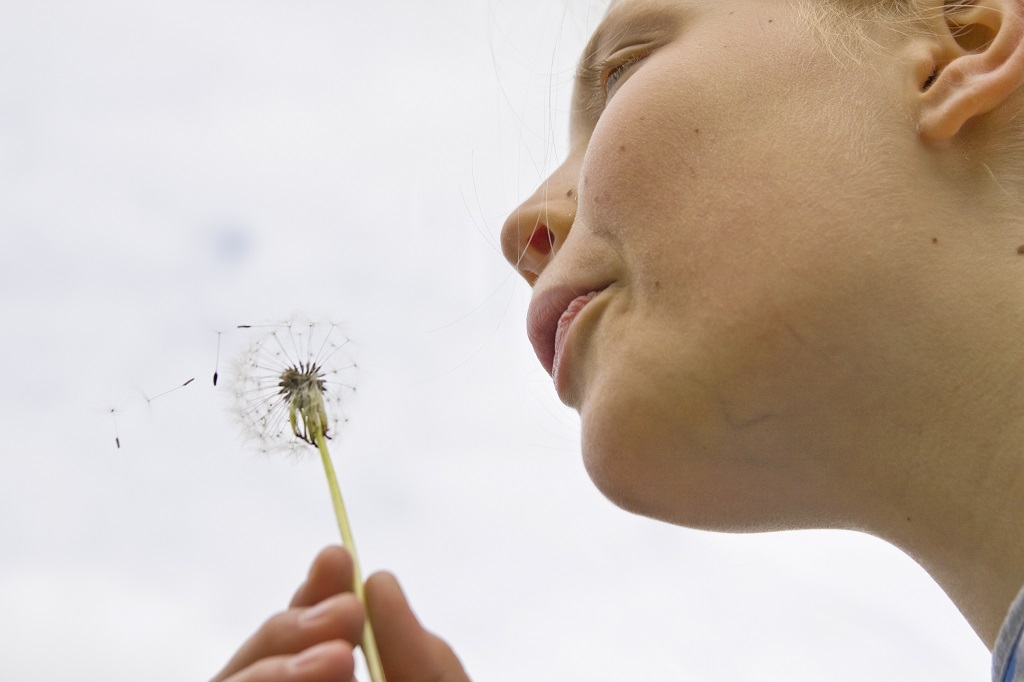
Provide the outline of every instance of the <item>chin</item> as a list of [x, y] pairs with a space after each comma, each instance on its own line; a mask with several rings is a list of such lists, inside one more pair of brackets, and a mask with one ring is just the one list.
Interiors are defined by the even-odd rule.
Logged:
[[643, 395], [643, 387], [619, 387], [615, 391], [595, 392], [580, 407], [582, 434], [582, 455], [588, 475], [600, 492], [614, 504], [628, 512], [688, 527], [703, 528], [717, 527], [713, 506], [707, 503], [711, 487], [697, 462], [708, 458], [696, 442], [681, 444], [678, 429], [670, 427], [678, 421]]
[[630, 407], [645, 403], [632, 400], [588, 401], [581, 410], [583, 460], [591, 480], [606, 498], [625, 511], [689, 528], [727, 533], [750, 533], [837, 526], [836, 519], [825, 520], [831, 514], [819, 506], [821, 495], [815, 494], [816, 500], [803, 499], [802, 491], [815, 490], [806, 470], [793, 466], [793, 458], [759, 449], [751, 452], [748, 440], [726, 425], [707, 402], [693, 401], [694, 410], [680, 410], [681, 403], [673, 402], [671, 411]]

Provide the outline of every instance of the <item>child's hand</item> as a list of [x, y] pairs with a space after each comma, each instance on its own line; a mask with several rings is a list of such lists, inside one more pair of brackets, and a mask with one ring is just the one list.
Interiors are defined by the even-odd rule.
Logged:
[[[337, 546], [324, 549], [313, 563], [306, 581], [295, 594], [288, 610], [271, 617], [242, 647], [212, 682], [333, 682], [352, 679], [354, 666], [352, 649], [361, 639], [364, 611], [352, 591], [352, 561], [347, 551]], [[423, 629], [410, 609], [394, 576], [378, 572], [366, 582], [366, 596], [373, 619], [375, 636], [388, 682], [468, 682], [468, 678], [454, 653], [443, 641]]]

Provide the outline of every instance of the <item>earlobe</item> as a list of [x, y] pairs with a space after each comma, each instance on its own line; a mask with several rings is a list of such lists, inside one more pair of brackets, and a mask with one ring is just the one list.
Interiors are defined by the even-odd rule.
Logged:
[[1024, 83], [1024, 0], [970, 0], [966, 3], [945, 9], [945, 28], [933, 73], [922, 84], [919, 127], [922, 138], [933, 144], [940, 144], [954, 138], [968, 121], [991, 111], [1013, 95]]

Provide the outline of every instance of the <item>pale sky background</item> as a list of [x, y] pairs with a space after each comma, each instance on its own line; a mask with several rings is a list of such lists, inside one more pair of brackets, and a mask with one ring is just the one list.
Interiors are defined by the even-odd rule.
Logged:
[[[349, 425], [332, 446], [366, 570], [394, 570], [423, 621], [451, 643], [476, 681], [983, 681], [989, 678], [989, 654], [946, 597], [918, 566], [894, 549], [867, 536], [826, 531], [731, 537], [676, 528], [620, 512], [593, 489], [580, 461], [577, 415], [560, 404], [526, 339], [524, 321], [530, 291], [508, 268], [495, 245], [503, 218], [564, 156], [572, 65], [605, 6], [595, 0], [210, 1], [0, 0], [0, 422], [0, 681], [165, 682], [208, 679], [264, 619], [285, 605], [319, 548], [339, 540], [319, 462], [263, 457], [241, 439], [226, 388], [212, 386], [218, 330], [303, 315], [344, 322], [361, 369]], [[246, 344], [243, 332], [223, 335], [221, 377]], [[149, 404], [145, 399], [193, 377], [196, 382]]]

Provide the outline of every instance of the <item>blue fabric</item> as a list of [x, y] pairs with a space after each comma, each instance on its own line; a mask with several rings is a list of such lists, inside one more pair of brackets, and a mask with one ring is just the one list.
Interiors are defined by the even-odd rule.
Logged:
[[1024, 682], [1024, 667], [1018, 666], [1022, 636], [1024, 632], [1024, 589], [1022, 589], [1010, 607], [1008, 614], [1001, 627], [993, 654], [992, 673], [993, 682]]

